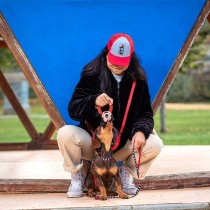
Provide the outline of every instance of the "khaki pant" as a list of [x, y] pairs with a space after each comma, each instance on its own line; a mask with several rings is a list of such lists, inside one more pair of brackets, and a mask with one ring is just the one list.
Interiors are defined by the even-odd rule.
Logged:
[[[75, 173], [82, 169], [86, 171], [85, 161], [82, 159], [88, 160], [92, 160], [94, 156], [94, 150], [92, 147], [92, 141], [91, 137], [88, 132], [83, 129], [76, 126], [66, 125], [58, 130], [57, 137], [58, 145], [64, 159], [64, 170], [71, 173]], [[163, 146], [162, 140], [156, 135], [151, 134], [147, 140], [146, 139], [146, 144], [143, 148], [141, 152], [140, 161], [140, 180], [144, 179], [147, 172], [155, 158], [157, 157], [161, 150]], [[137, 179], [138, 179], [136, 172], [136, 167], [132, 153], [132, 145], [130, 140], [128, 140], [125, 146], [119, 150], [113, 155], [116, 161], [125, 161], [124, 163], [127, 167], [131, 174]], [[136, 160], [138, 160], [137, 153], [136, 155]]]

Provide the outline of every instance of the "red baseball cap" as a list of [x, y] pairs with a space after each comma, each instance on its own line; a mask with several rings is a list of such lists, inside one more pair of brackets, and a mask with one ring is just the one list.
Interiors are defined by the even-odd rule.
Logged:
[[131, 56], [134, 51], [134, 44], [132, 39], [129, 35], [121, 33], [120, 33], [113, 35], [110, 39], [107, 45], [108, 49], [108, 56], [107, 58], [110, 63], [116, 65], [124, 66], [128, 66], [130, 62]]

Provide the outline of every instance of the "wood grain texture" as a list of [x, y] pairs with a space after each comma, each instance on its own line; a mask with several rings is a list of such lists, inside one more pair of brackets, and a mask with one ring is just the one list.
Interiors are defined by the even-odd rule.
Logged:
[[[210, 186], [210, 172], [209, 171], [205, 172], [197, 172], [193, 173], [177, 174], [157, 176], [151, 176], [147, 177], [144, 181], [137, 181], [134, 183], [138, 186], [140, 184], [142, 190], [147, 190], [170, 189], [188, 188], [201, 187], [206, 187]], [[0, 192], [19, 193], [46, 192], [66, 192], [70, 184], [70, 180], [52, 179], [0, 179]]]

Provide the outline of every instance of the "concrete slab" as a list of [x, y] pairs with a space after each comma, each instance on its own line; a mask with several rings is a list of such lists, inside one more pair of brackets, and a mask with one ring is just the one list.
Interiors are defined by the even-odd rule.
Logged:
[[4, 210], [11, 209], [9, 210], [38, 209], [89, 209], [87, 208], [96, 209], [193, 209], [193, 206], [199, 209], [209, 209], [210, 195], [210, 187], [205, 188], [195, 188], [167, 190], [156, 190], [142, 191], [135, 197], [130, 199], [124, 200], [117, 198], [109, 199], [106, 201], [101, 201], [90, 198], [86, 196], [79, 198], [67, 198], [65, 193], [31, 194], [0, 194], [0, 209]]
[[[73, 209], [85, 209], [89, 208], [100, 209], [178, 209], [209, 209], [208, 207], [210, 200], [210, 187], [205, 187], [201, 188], [191, 188], [164, 190], [149, 190], [140, 191], [139, 195], [134, 198], [126, 200], [122, 200], [117, 198], [106, 201], [99, 201], [85, 196], [81, 198], [67, 199], [65, 193], [19, 194], [0, 193], [0, 209], [4, 210], [11, 209]], [[45, 179], [49, 180], [54, 179], [63, 179], [67, 181], [70, 180], [70, 174], [63, 171], [62, 162], [62, 156], [58, 150], [43, 150], [41, 151], [8, 151], [0, 152], [0, 179]], [[165, 146], [162, 152], [153, 164], [147, 175], [157, 177], [163, 175], [177, 174], [210, 171], [210, 166], [209, 162], [210, 158], [210, 146]]]
[[[62, 156], [58, 150], [42, 150], [40, 151], [6, 151], [0, 152], [0, 179], [65, 179], [70, 180], [70, 174], [64, 171], [62, 166], [63, 164]], [[173, 174], [190, 173], [195, 172], [210, 171], [210, 166], [209, 162], [210, 158], [210, 146], [165, 146], [161, 153], [154, 162], [147, 175], [150, 176], [156, 176]]]

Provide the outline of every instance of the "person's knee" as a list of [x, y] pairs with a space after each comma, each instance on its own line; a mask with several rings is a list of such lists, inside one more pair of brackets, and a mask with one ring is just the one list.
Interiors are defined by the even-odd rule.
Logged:
[[62, 127], [58, 130], [57, 135], [57, 139], [58, 143], [60, 143], [65, 144], [74, 139], [75, 138], [71, 138], [72, 136], [73, 134], [74, 136], [74, 128], [72, 127], [75, 127], [70, 125], [66, 125]]
[[148, 139], [147, 141], [149, 149], [153, 154], [155, 156], [159, 155], [163, 147], [163, 144], [162, 139], [159, 138], [159, 136], [151, 134]]

